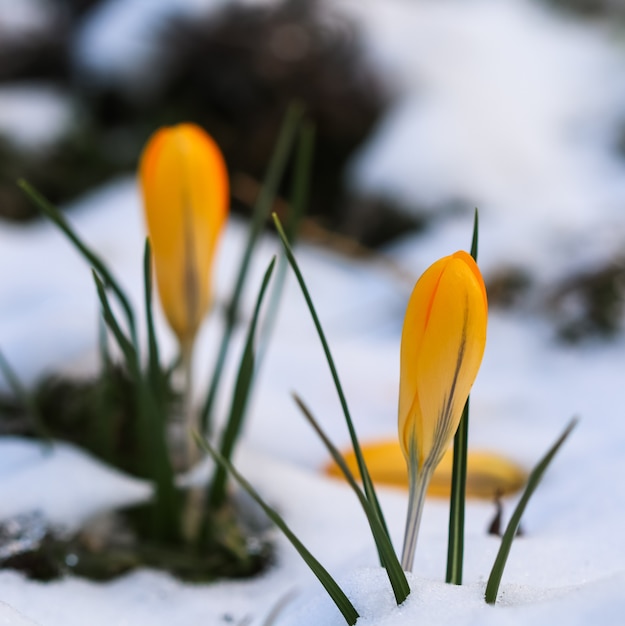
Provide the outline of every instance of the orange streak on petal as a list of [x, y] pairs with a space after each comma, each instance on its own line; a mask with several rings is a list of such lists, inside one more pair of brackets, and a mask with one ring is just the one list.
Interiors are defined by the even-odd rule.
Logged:
[[399, 425], [400, 439], [405, 456], [409, 458], [410, 443], [408, 435], [414, 427], [417, 439], [421, 440], [421, 431], [422, 421], [416, 372], [417, 362], [429, 320], [436, 290], [438, 284], [447, 262], [447, 257], [441, 259], [428, 268], [416, 284], [409, 299], [403, 326], [401, 344], [400, 368], [399, 415]]

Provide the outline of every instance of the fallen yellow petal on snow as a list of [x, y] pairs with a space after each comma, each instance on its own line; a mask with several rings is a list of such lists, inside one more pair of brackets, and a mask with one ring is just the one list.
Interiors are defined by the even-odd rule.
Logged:
[[[517, 464], [502, 455], [486, 451], [473, 451], [468, 451], [466, 494], [468, 498], [493, 500], [497, 494], [504, 495], [514, 493], [523, 487], [527, 479], [527, 472]], [[408, 488], [408, 476], [405, 459], [398, 441], [389, 440], [362, 445], [362, 450], [368, 469], [375, 484]], [[429, 496], [449, 498], [452, 472], [452, 450], [448, 449], [434, 472], [427, 492]], [[357, 461], [352, 450], [343, 455], [351, 471], [358, 477]], [[336, 463], [332, 462], [325, 467], [325, 473], [331, 476], [343, 477]]]

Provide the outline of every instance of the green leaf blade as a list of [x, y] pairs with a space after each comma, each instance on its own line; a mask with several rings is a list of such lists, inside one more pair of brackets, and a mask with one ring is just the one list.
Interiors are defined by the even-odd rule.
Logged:
[[106, 284], [114, 291], [124, 311], [132, 341], [136, 348], [137, 344], [136, 326], [132, 307], [126, 294], [109, 269], [99, 256], [94, 253], [80, 238], [57, 208], [49, 202], [31, 185], [26, 180], [19, 180], [18, 185], [38, 208], [65, 234], [79, 252], [104, 280]]
[[[466, 402], [458, 428], [454, 436], [453, 449], [451, 490], [450, 497], [450, 504], [446, 582], [458, 585], [462, 584], [463, 570], [466, 489], [468, 449], [469, 417], [469, 397]], [[470, 252], [473, 259], [477, 262], [478, 248], [479, 218], [477, 208], [474, 213], [473, 231]]]
[[467, 468], [468, 442], [469, 408], [469, 399], [467, 399], [458, 429], [454, 437], [452, 467], [452, 477], [450, 499], [450, 508], [446, 582], [458, 585], [462, 584], [464, 544], [464, 528]]
[[[299, 226], [306, 212], [314, 150], [314, 129], [311, 122], [305, 120], [300, 131], [295, 163], [295, 170], [291, 198], [290, 208], [286, 222], [285, 229], [288, 239], [292, 242], [296, 240]], [[258, 361], [262, 361], [276, 322], [279, 306], [287, 276], [288, 261], [283, 250], [279, 260], [272, 292], [261, 334], [261, 346], [259, 350]]]
[[279, 184], [282, 179], [303, 112], [299, 105], [292, 105], [287, 112], [278, 137], [264, 180], [260, 193], [255, 204], [252, 221], [249, 228], [248, 237], [239, 268], [232, 296], [227, 308], [225, 326], [208, 392], [200, 414], [200, 426], [202, 432], [208, 432], [210, 428], [213, 408], [222, 376], [239, 310], [242, 295], [253, 253], [265, 223], [268, 218], [276, 196]]
[[128, 370], [136, 378], [140, 377], [140, 371], [138, 354], [134, 344], [125, 334], [120, 325], [113, 311], [109, 301], [104, 283], [95, 270], [91, 271], [94, 279], [98, 296], [102, 309], [102, 315], [108, 327], [113, 334], [124, 356]]
[[319, 338], [332, 376], [346, 422], [367, 498], [372, 504], [384, 528], [387, 529], [383, 513], [376, 495], [374, 486], [367, 469], [342, 386], [330, 349], [314, 305], [303, 276], [278, 216], [274, 213], [273, 217], [276, 228], [289, 262], [295, 275], [314, 323]]
[[[250, 323], [235, 385], [231, 407], [225, 430], [222, 439], [220, 449], [221, 454], [226, 460], [230, 459], [242, 426], [254, 376], [255, 351], [254, 346], [256, 331], [262, 305], [275, 265], [276, 260], [274, 256], [266, 271], [258, 294], [252, 319]], [[226, 483], [227, 473], [222, 465], [218, 465], [209, 489], [208, 499], [211, 506], [218, 507], [224, 502], [226, 493]]]
[[340, 452], [334, 445], [299, 396], [293, 394], [294, 399], [309, 423], [319, 436], [337, 465], [341, 470], [348, 483], [357, 496], [369, 523], [371, 531], [383, 565], [387, 572], [388, 578], [394, 593], [397, 605], [402, 604], [411, 592], [407, 579], [392, 544], [387, 530], [383, 525], [373, 505], [365, 496]]
[[555, 455], [578, 423], [578, 419], [574, 418], [569, 423], [562, 434], [536, 466], [529, 476], [525, 490], [520, 499], [506, 528], [505, 532], [488, 580], [485, 592], [485, 599], [488, 604], [495, 604], [499, 587], [509, 553], [523, 514], [530, 499]]
[[148, 378], [151, 390], [160, 403], [165, 402], [165, 393], [166, 383], [160, 365], [160, 359], [158, 343], [154, 324], [153, 307], [152, 255], [149, 238], [146, 238], [144, 250], [143, 272], [144, 282], [144, 292], [146, 325], [148, 337]]
[[355, 625], [359, 615], [352, 603], [329, 573], [321, 564], [308, 550], [288, 526], [282, 517], [271, 507], [267, 504], [247, 480], [235, 469], [233, 465], [215, 450], [206, 440], [201, 438], [196, 433], [195, 437], [198, 444], [221, 466], [234, 477], [241, 486], [257, 503], [284, 534], [294, 547], [326, 590], [347, 622], [351, 626]]
[[151, 521], [150, 533], [157, 539], [176, 540], [180, 537], [180, 501], [175, 485], [175, 477], [168, 450], [166, 435], [166, 419], [164, 405], [153, 392], [149, 382], [143, 375], [138, 354], [132, 342], [124, 333], [111, 307], [104, 284], [94, 269], [93, 275], [102, 309], [104, 319], [120, 348], [124, 357], [126, 367], [132, 378], [135, 385], [135, 402], [137, 415], [136, 424], [136, 437], [140, 445], [139, 454], [141, 470], [154, 481], [156, 491], [155, 506]]

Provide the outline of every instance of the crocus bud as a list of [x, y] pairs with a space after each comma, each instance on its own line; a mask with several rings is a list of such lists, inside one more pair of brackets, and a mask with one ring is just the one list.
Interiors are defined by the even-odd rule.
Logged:
[[399, 441], [408, 465], [410, 492], [409, 510], [402, 563], [405, 569], [411, 569], [425, 491], [433, 471], [442, 458], [458, 427], [466, 401], [481, 364], [485, 346], [487, 319], [487, 296], [482, 276], [473, 258], [465, 252], [459, 251], [436, 262], [428, 268], [417, 282], [410, 297], [405, 317], [401, 343], [399, 409]]
[[141, 156], [139, 173], [148, 233], [153, 255], [159, 296], [166, 318], [177, 337], [183, 352], [190, 350], [199, 327], [210, 305], [211, 297], [211, 269], [216, 248], [228, 213], [229, 195], [227, 171], [223, 157], [215, 142], [199, 127], [193, 124], [185, 123], [160, 129], [152, 135]]

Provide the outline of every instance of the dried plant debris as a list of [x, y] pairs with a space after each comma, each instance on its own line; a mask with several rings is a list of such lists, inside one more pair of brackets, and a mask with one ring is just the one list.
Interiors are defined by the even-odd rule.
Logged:
[[15, 80], [68, 80], [70, 71], [69, 66], [70, 24], [64, 19], [61, 11], [49, 9], [41, 12], [34, 25], [18, 29], [6, 27], [0, 21], [0, 83]]
[[110, 580], [139, 567], [153, 567], [167, 571], [183, 580], [193, 582], [207, 582], [222, 577], [236, 578], [253, 576], [263, 571], [273, 560], [272, 531], [254, 524], [246, 524], [244, 514], [230, 506], [225, 507], [214, 514], [211, 519], [210, 539], [201, 546], [157, 545], [145, 540], [140, 528], [149, 503], [132, 508], [108, 512], [91, 520], [76, 533], [69, 533], [50, 524], [41, 512], [19, 515], [0, 522], [0, 569], [14, 569], [35, 580], [48, 581], [70, 574], [100, 581]]
[[58, 577], [59, 573], [59, 568], [55, 560], [45, 553], [49, 535], [49, 528], [44, 516], [40, 511], [19, 515], [0, 522], [0, 569], [14, 569], [26, 573], [30, 578], [45, 581]]
[[[487, 530], [487, 534], [493, 536], [502, 537], [504, 532], [503, 525], [503, 519], [504, 509], [500, 493], [495, 495], [494, 503], [495, 505], [495, 513], [492, 520], [488, 526]], [[524, 536], [524, 532], [520, 524], [515, 534], [516, 537]]]
[[49, 0], [45, 2], [30, 3], [26, 13], [31, 19], [25, 19], [16, 29], [10, 21], [6, 25], [0, 18], [0, 83], [11, 81], [46, 81], [55, 80], [67, 85], [73, 80], [72, 55], [72, 46], [75, 39], [76, 29], [80, 27], [82, 18], [102, 0]]
[[529, 272], [525, 268], [514, 266], [500, 267], [496, 272], [489, 274], [486, 281], [490, 305], [506, 309], [518, 308], [526, 297], [532, 286], [532, 279]]
[[339, 221], [336, 226], [337, 231], [353, 241], [366, 248], [375, 249], [407, 233], [423, 231], [427, 224], [429, 212], [414, 206], [403, 206], [389, 197], [369, 195], [352, 195], [344, 202]]
[[169, 78], [163, 88], [162, 100], [175, 111], [185, 110], [186, 114], [208, 128], [224, 151], [231, 168], [243, 171], [259, 180], [262, 175], [276, 134], [286, 109], [294, 99], [303, 103], [316, 128], [316, 157], [312, 177], [316, 182], [311, 200], [312, 212], [334, 221], [344, 195], [342, 170], [348, 158], [366, 137], [379, 117], [387, 101], [381, 80], [366, 63], [356, 28], [343, 17], [329, 12], [331, 8], [314, 0], [289, 0], [274, 6], [250, 6], [234, 3], [217, 16], [203, 22], [172, 22], [163, 34], [164, 47], [171, 51]]
[[[124, 91], [124, 87], [93, 82], [85, 85], [82, 92], [96, 128], [116, 133], [133, 129], [143, 141], [154, 127], [175, 123], [184, 118], [205, 128], [221, 147], [233, 177], [243, 175], [248, 181], [261, 181], [286, 109], [295, 101], [302, 103], [315, 127], [315, 155], [309, 213], [321, 217], [325, 226], [335, 229], [339, 224], [345, 234], [343, 207], [349, 195], [344, 185], [344, 168], [350, 157], [368, 136], [390, 99], [381, 76], [368, 63], [356, 26], [326, 3], [309, 0], [288, 0], [282, 3], [253, 5], [229, 2], [220, 12], [193, 21], [177, 18], [165, 23], [154, 44], [159, 51], [159, 68], [147, 68], [149, 73], [157, 72], [159, 83], [151, 92], [151, 97], [141, 99]], [[242, 200], [233, 184], [234, 210], [248, 211], [254, 199]], [[288, 175], [280, 191], [288, 198], [291, 183]], [[350, 219], [356, 230], [363, 227]]]
[[625, 309], [625, 258], [593, 270], [580, 272], [572, 276], [562, 283], [550, 297], [548, 303], [549, 311], [556, 321], [559, 338], [569, 342], [577, 342], [592, 337], [608, 338], [614, 335], [622, 329]]
[[[115, 366], [93, 379], [82, 380], [50, 376], [41, 380], [33, 391], [33, 397], [44, 425], [51, 437], [79, 445], [95, 456], [131, 474], [142, 477], [137, 451], [138, 442], [135, 424], [136, 408], [134, 402], [135, 396], [133, 384], [128, 375], [121, 367]], [[0, 395], [0, 434], [16, 434], [35, 437], [39, 437], [34, 421], [24, 406], [15, 398]], [[180, 399], [169, 386], [166, 392], [173, 412]]]
[[601, 17], [625, 19], [625, 4], [620, 0], [545, 0], [547, 4], [562, 9], [573, 12], [581, 16], [594, 17]]
[[[117, 174], [132, 170], [141, 145], [155, 127], [187, 119], [207, 129], [223, 150], [230, 173], [261, 182], [284, 112], [293, 101], [301, 101], [316, 129], [313, 179], [308, 212], [325, 227], [373, 247], [420, 225], [420, 220], [388, 200], [374, 201], [350, 193], [345, 184], [344, 167], [378, 121], [392, 96], [384, 78], [370, 65], [356, 26], [329, 3], [316, 0], [287, 0], [281, 3], [258, 4], [230, 3], [203, 19], [186, 20], [180, 17], [165, 22], [151, 44], [159, 50], [152, 67], [145, 67], [145, 76], [158, 76], [158, 87], [141, 90], [142, 98], [126, 92], [123, 84], [108, 83], [67, 71], [67, 60], [72, 51], [63, 49], [53, 54], [40, 46], [33, 49], [34, 62], [23, 68], [9, 68], [8, 61], [17, 56], [8, 52], [4, 80], [22, 77], [53, 78], [67, 88], [80, 114], [73, 135], [60, 143], [48, 157], [25, 158], [0, 146], [0, 215], [16, 219], [32, 217], [33, 211], [15, 187], [15, 178], [28, 178], [52, 203], [65, 203]], [[66, 45], [89, 2], [73, 1], [61, 13], [66, 17], [55, 32]], [[242, 199], [233, 185], [233, 209], [248, 213], [254, 199]], [[283, 182], [280, 194], [287, 198], [291, 185], [290, 174]], [[54, 71], [36, 65], [41, 62], [50, 63], [56, 58]], [[0, 45], [0, 77], [3, 56]]]
[[74, 20], [76, 20], [86, 14], [104, 1], [107, 0], [57, 0], [57, 3], [61, 5], [61, 9]]
[[118, 146], [113, 146], [86, 124], [77, 128], [53, 147], [41, 151], [36, 154], [22, 152], [0, 137], [0, 217], [16, 221], [28, 220], [40, 215], [37, 209], [17, 186], [16, 181], [21, 178], [28, 180], [52, 202], [56, 204], [63, 203], [80, 195], [107, 181], [113, 176], [134, 165], [134, 159], [123, 157]]
[[488, 275], [486, 282], [491, 306], [515, 311], [525, 310], [548, 318], [555, 327], [558, 338], [571, 344], [591, 339], [609, 339], [621, 332], [625, 318], [625, 257], [587, 270], [581, 270], [542, 287], [527, 269], [514, 266], [504, 267]]

